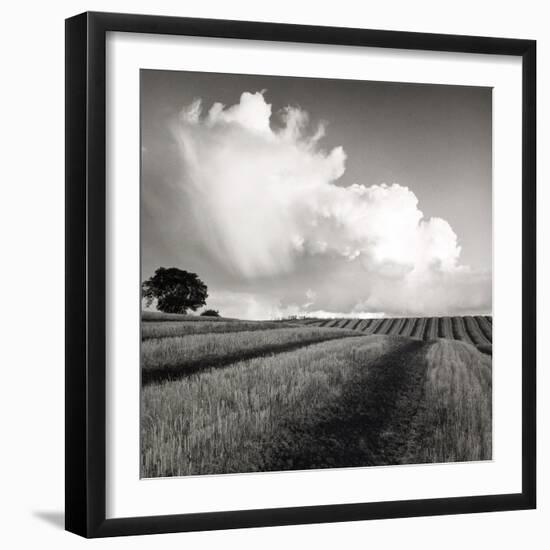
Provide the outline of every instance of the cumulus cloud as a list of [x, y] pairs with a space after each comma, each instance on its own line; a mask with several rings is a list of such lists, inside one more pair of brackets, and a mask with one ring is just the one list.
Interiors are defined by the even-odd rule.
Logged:
[[[356, 183], [346, 187], [337, 183], [345, 171], [346, 155], [341, 146], [326, 151], [320, 144], [326, 132], [323, 123], [312, 128], [307, 112], [291, 105], [275, 115], [262, 92], [243, 93], [238, 104], [227, 107], [217, 102], [205, 111], [199, 99], [184, 108], [173, 128], [182, 162], [181, 186], [194, 206], [196, 229], [205, 248], [221, 269], [250, 282], [286, 276], [299, 270], [302, 263], [313, 257], [330, 258], [331, 269], [327, 276], [344, 311], [359, 316], [365, 312], [378, 312], [431, 314], [459, 309], [480, 309], [490, 307], [490, 275], [474, 273], [460, 262], [461, 250], [453, 228], [442, 218], [425, 218], [412, 189], [395, 183], [366, 186]], [[330, 290], [321, 284], [304, 289], [303, 302], [286, 303], [283, 295], [263, 304], [262, 311], [325, 311]], [[359, 282], [350, 286], [345, 273], [354, 273]], [[341, 312], [339, 304], [331, 301], [329, 311]]]

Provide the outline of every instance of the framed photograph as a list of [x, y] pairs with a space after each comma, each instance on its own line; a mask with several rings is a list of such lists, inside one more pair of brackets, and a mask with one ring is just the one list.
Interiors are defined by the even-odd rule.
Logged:
[[535, 379], [536, 341], [535, 105], [536, 43], [528, 40], [87, 12], [66, 20], [66, 529], [80, 535], [95, 537], [527, 509], [536, 504]]

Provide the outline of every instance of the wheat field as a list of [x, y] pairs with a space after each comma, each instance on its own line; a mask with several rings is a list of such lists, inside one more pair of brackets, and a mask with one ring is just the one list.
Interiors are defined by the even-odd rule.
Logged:
[[151, 321], [143, 322], [141, 414], [141, 477], [158, 477], [323, 468], [486, 460], [492, 458], [492, 361], [490, 353], [480, 351], [479, 346], [491, 346], [492, 318], [431, 318], [300, 320], [257, 322], [223, 320], [211, 321]]

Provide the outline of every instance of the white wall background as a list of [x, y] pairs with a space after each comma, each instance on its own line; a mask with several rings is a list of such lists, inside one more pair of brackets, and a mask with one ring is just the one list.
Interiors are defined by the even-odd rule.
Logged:
[[[550, 294], [542, 279], [550, 276], [550, 248], [543, 246], [550, 234], [550, 217], [544, 214], [550, 203], [550, 190], [542, 184], [550, 178], [548, 158], [543, 154], [550, 148], [548, 102], [550, 90], [550, 36], [548, 32], [549, 12], [542, 2], [531, 0], [515, 3], [464, 0], [453, 3], [423, 0], [367, 3], [350, 0], [329, 3], [283, 0], [267, 4], [251, 0], [216, 1], [204, 0], [196, 4], [164, 0], [59, 1], [46, 3], [23, 1], [3, 5], [0, 57], [0, 194], [0, 288], [4, 292], [0, 324], [1, 360], [0, 399], [0, 541], [5, 548], [76, 548], [97, 545], [107, 548], [251, 548], [347, 547], [449, 549], [480, 548], [547, 548], [550, 540], [550, 485], [546, 465], [550, 465], [550, 408], [545, 398], [550, 378], [543, 369], [550, 359], [550, 352], [543, 347], [546, 329], [545, 314], [550, 314]], [[89, 9], [97, 10], [296, 23], [525, 38], [538, 39], [539, 151], [539, 408], [539, 509], [535, 511], [381, 521], [128, 538], [86, 542], [62, 530], [63, 517], [64, 327], [64, 18]]]

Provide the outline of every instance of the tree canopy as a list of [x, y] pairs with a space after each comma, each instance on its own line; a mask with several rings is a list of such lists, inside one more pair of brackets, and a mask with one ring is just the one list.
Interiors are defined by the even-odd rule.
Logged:
[[208, 296], [207, 287], [195, 273], [188, 272], [174, 267], [170, 268], [161, 267], [156, 270], [154, 275], [150, 278], [142, 283], [142, 294], [149, 307], [156, 299], [156, 306], [158, 310], [166, 313], [176, 313], [185, 314], [189, 310], [195, 311], [206, 304], [206, 299]]

